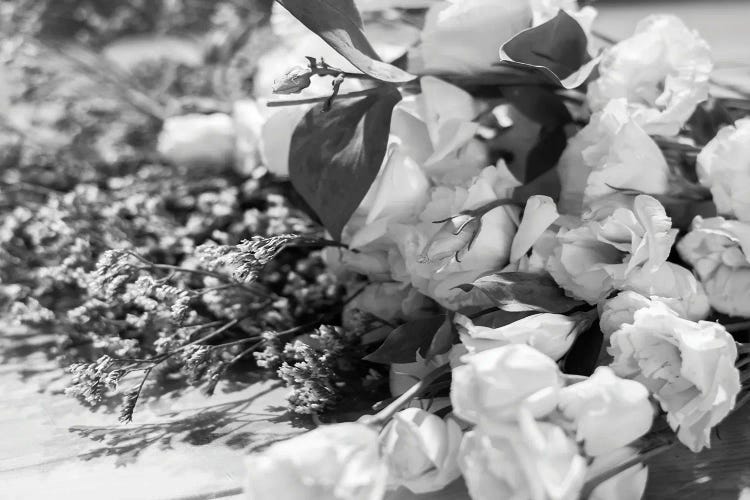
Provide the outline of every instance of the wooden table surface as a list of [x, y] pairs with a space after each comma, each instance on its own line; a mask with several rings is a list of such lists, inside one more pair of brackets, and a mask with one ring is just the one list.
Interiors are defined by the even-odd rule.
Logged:
[[[0, 500], [162, 500], [224, 498], [242, 498], [237, 492], [243, 477], [243, 457], [251, 451], [304, 430], [283, 412], [284, 390], [267, 381], [246, 386], [220, 385], [215, 396], [208, 399], [195, 390], [174, 392], [139, 406], [133, 424], [118, 425], [116, 409], [89, 411], [74, 400], [59, 393], [62, 387], [57, 366], [44, 358], [43, 347], [51, 341], [51, 337], [35, 336], [0, 326]], [[647, 497], [653, 499], [735, 499], [742, 487], [750, 487], [750, 405], [721, 424], [712, 449], [696, 455], [681, 447], [651, 461]], [[712, 45], [721, 66], [749, 81], [747, 70], [737, 66], [750, 65], [750, 30], [750, 0], [733, 1], [601, 4], [600, 31], [618, 37], [625, 37], [639, 18], [649, 13], [670, 12], [682, 16], [690, 26], [699, 29]], [[458, 483], [440, 494], [417, 496], [397, 491], [390, 499], [467, 499], [463, 485]]]

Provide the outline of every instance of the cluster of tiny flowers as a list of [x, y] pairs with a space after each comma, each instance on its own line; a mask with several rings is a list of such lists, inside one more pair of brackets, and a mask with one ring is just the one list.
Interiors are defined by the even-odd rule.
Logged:
[[[318, 414], [330, 409], [340, 400], [355, 367], [353, 363], [356, 342], [354, 338], [342, 328], [322, 325], [307, 339], [287, 343], [282, 354], [284, 360], [278, 369], [278, 375], [291, 390], [288, 399], [291, 411], [300, 414]], [[265, 364], [278, 362], [271, 351], [262, 359]]]

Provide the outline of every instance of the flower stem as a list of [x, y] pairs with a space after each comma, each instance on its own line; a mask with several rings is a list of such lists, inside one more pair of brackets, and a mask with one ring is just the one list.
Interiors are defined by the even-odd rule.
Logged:
[[[295, 99], [272, 101], [266, 103], [266, 107], [273, 107], [294, 106], [303, 104], [307, 104], [323, 102], [327, 102], [331, 96], [318, 96], [320, 97], [315, 97], [300, 99]], [[360, 97], [377, 93], [381, 91], [381, 89], [377, 87], [341, 94], [336, 95], [336, 100]]]
[[[750, 330], [750, 321], [744, 321], [740, 322], [725, 324], [724, 326], [727, 331], [731, 333], [735, 333]], [[750, 352], [750, 345], [738, 343], [738, 350], [742, 352]]]
[[628, 459], [609, 469], [588, 479], [584, 485], [581, 493], [580, 498], [588, 498], [598, 485], [635, 465], [645, 461], [658, 455], [670, 448], [677, 442], [676, 438], [673, 434], [665, 438], [664, 442], [653, 447]]
[[385, 424], [396, 413], [413, 399], [425, 391], [432, 383], [443, 375], [450, 372], [451, 368], [449, 364], [444, 364], [429, 373], [386, 407], [375, 415], [366, 415], [360, 418], [359, 421], [368, 425], [379, 427]]

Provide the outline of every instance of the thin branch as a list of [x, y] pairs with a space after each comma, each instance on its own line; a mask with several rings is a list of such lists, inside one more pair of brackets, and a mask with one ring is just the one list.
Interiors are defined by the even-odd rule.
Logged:
[[[292, 106], [306, 104], [325, 102], [329, 100], [331, 96], [320, 96], [310, 98], [285, 100], [271, 101], [266, 104], [267, 107], [275, 107]], [[381, 88], [373, 88], [336, 95], [336, 99], [344, 99], [355, 98], [370, 95], [381, 92]]]
[[368, 425], [381, 426], [385, 424], [392, 416], [413, 399], [417, 397], [429, 388], [433, 382], [445, 374], [450, 372], [451, 368], [448, 363], [437, 368], [426, 375], [418, 382], [412, 386], [405, 392], [386, 407], [375, 415], [366, 415], [360, 418], [359, 421]]

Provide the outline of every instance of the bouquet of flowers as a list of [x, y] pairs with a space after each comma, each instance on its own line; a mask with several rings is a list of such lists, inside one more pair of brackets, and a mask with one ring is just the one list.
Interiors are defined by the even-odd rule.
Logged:
[[[676, 443], [696, 452], [710, 445], [712, 430], [748, 399], [747, 318], [750, 314], [750, 159], [750, 121], [746, 99], [711, 96], [713, 64], [707, 42], [672, 15], [643, 18], [631, 37], [618, 42], [596, 34], [594, 8], [571, 1], [514, 0], [376, 1], [279, 0], [283, 7], [337, 52], [326, 60], [307, 52], [307, 62], [283, 73], [272, 89], [285, 97], [268, 102], [273, 111], [264, 123], [268, 169], [287, 177], [338, 246], [325, 249], [326, 264], [355, 294], [344, 310], [343, 327], [359, 331], [365, 360], [387, 366], [392, 397], [355, 422], [328, 424], [249, 458], [246, 491], [250, 499], [274, 498], [282, 484], [285, 498], [379, 499], [398, 486], [419, 494], [441, 490], [462, 476], [471, 498], [596, 499], [641, 498], [648, 472], [642, 461]], [[374, 21], [413, 38], [406, 55], [384, 63], [365, 34]], [[296, 340], [298, 346], [337, 356], [319, 337]]]
[[[67, 392], [94, 406], [109, 397], [120, 398], [122, 423], [131, 422], [140, 398], [159, 394], [181, 382], [202, 387], [208, 395], [231, 373], [253, 370], [286, 383], [290, 412], [308, 416], [319, 427], [248, 458], [246, 492], [250, 499], [381, 499], [396, 489], [429, 494], [464, 482], [472, 499], [640, 499], [648, 474], [644, 460], [673, 446], [704, 450], [720, 422], [750, 399], [750, 117], [749, 96], [717, 80], [707, 42], [672, 15], [649, 16], [622, 42], [597, 33], [594, 7], [567, 0], [279, 0], [271, 15], [266, 1], [162, 2], [155, 20], [151, 2], [127, 2], [113, 14], [92, 1], [74, 1], [76, 35], [114, 55], [122, 31], [208, 29], [205, 54], [176, 56], [166, 42], [153, 44], [166, 54], [127, 68], [106, 65], [92, 54], [27, 36], [67, 10], [47, 1], [25, 0], [0, 11], [18, 31], [0, 42], [6, 80], [20, 73], [19, 95], [0, 94], [11, 113], [0, 115], [0, 214], [0, 309], [11, 321], [59, 336], [54, 354], [73, 374]], [[68, 78], [72, 66], [87, 76]]]

